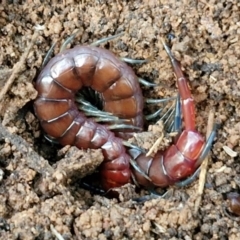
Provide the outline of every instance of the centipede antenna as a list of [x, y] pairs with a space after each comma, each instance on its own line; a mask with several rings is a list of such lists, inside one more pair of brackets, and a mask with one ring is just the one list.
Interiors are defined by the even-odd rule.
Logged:
[[[128, 147], [129, 149], [128, 151], [131, 156], [135, 158], [133, 159], [137, 158], [136, 155], [138, 155], [138, 157], [141, 153], [145, 153], [147, 152], [143, 149], [135, 145], [130, 143], [127, 141], [123, 140], [122, 142], [124, 146]], [[137, 151], [139, 152], [136, 152]]]
[[216, 135], [217, 128], [217, 124], [214, 124], [213, 128], [209, 136], [203, 149], [202, 150], [201, 154], [195, 164], [197, 166], [199, 166], [206, 157], [209, 152], [211, 148]]
[[156, 87], [157, 85], [158, 84], [152, 83], [142, 78], [138, 77], [138, 79], [139, 83], [147, 87]]
[[110, 130], [114, 130], [125, 129], [123, 130], [127, 129], [136, 131], [140, 131], [143, 129], [141, 128], [133, 125], [123, 124], [113, 124], [106, 127]]
[[65, 50], [66, 50], [68, 44], [71, 43], [76, 36], [80, 31], [79, 29], [78, 31], [77, 31], [73, 34], [67, 38], [61, 46], [60, 51], [60, 53]]
[[57, 42], [54, 42], [48, 51], [45, 57], [44, 58], [41, 68], [44, 68], [46, 65], [52, 53], [54, 48], [55, 48]]
[[157, 99], [145, 98], [145, 102], [148, 104], [153, 104], [164, 103], [169, 101], [174, 100], [177, 98], [175, 97], [171, 97], [169, 98]]
[[97, 46], [103, 43], [107, 42], [120, 36], [124, 35], [124, 33], [120, 33], [109, 37], [103, 38], [94, 42], [89, 45], [93, 46]]
[[123, 57], [120, 58], [120, 59], [125, 62], [131, 64], [141, 64], [149, 62], [147, 61], [149, 60], [143, 60], [139, 59], [138, 61], [138, 59], [134, 59]]
[[149, 177], [138, 165], [135, 161], [130, 158], [130, 163], [133, 168], [137, 171], [144, 177], [149, 181], [152, 182], [152, 181]]

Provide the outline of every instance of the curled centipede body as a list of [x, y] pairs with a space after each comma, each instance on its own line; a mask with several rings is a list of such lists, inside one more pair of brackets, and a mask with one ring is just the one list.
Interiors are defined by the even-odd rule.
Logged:
[[92, 148], [94, 149], [101, 148], [105, 159], [104, 163], [101, 167], [102, 180], [104, 188], [110, 188], [120, 186], [130, 181], [130, 171], [129, 160], [130, 156], [127, 154], [120, 138], [115, 137], [114, 133], [108, 130], [106, 126], [99, 124], [88, 118], [81, 112], [77, 108], [74, 98], [77, 91], [84, 87], [89, 87], [98, 92], [101, 99], [104, 111], [110, 112], [119, 117], [129, 119], [132, 124], [141, 128], [143, 124], [142, 107], [143, 109], [143, 99], [141, 90], [136, 76], [130, 67], [116, 57], [110, 52], [104, 49], [90, 46], [79, 46], [65, 51], [51, 59], [39, 76], [36, 84], [36, 88], [38, 92], [38, 97], [34, 104], [36, 114], [40, 120], [42, 127], [47, 134], [58, 141], [63, 145], [74, 145], [79, 148], [83, 149]]
[[126, 151], [121, 138], [117, 137], [114, 133], [110, 131], [106, 125], [101, 125], [86, 117], [83, 112], [79, 111], [75, 103], [74, 99], [76, 92], [85, 87], [90, 88], [97, 93], [102, 102], [103, 110], [111, 113], [123, 119], [128, 119], [130, 124], [140, 128], [143, 126], [143, 99], [141, 90], [136, 76], [130, 67], [116, 57], [108, 50], [90, 46], [77, 46], [72, 49], [64, 51], [50, 60], [37, 79], [36, 88], [38, 92], [38, 96], [34, 104], [35, 112], [41, 123], [42, 127], [49, 137], [56, 139], [61, 145], [74, 145], [81, 149], [93, 148], [91, 149], [101, 148], [105, 159], [100, 168], [102, 185], [106, 189], [122, 186], [132, 180], [137, 184], [149, 187], [156, 186], [164, 187], [179, 181], [180, 179], [185, 178], [194, 172], [208, 152], [215, 135], [215, 131], [213, 131], [206, 144], [204, 138], [195, 129], [195, 116], [193, 99], [187, 84], [187, 81], [182, 72], [179, 63], [173, 57], [168, 47], [164, 44], [164, 46], [171, 60], [177, 80], [181, 101], [181, 107], [185, 124], [185, 129], [179, 136], [176, 142], [163, 152], [159, 152], [153, 157], [148, 157], [139, 150], [133, 149]]

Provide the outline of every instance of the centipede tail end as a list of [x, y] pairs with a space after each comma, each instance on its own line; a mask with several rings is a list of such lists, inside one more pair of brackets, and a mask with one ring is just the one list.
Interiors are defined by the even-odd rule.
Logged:
[[[174, 58], [169, 48], [163, 40], [162, 41], [165, 49], [171, 61], [174, 72], [176, 76], [179, 93], [181, 104], [182, 105], [177, 105], [178, 109], [175, 112], [179, 110], [179, 106], [183, 116], [183, 120], [185, 124], [185, 128], [179, 135], [174, 144], [164, 151], [159, 151], [153, 158], [147, 157], [143, 154], [135, 158], [135, 165], [132, 164], [132, 170], [135, 179], [139, 184], [147, 187], [151, 186], [164, 187], [171, 185], [193, 174], [202, 162], [203, 158], [209, 151], [215, 136], [216, 130], [214, 129], [206, 144], [203, 136], [196, 130], [195, 121], [195, 110], [194, 101], [188, 86], [187, 80], [182, 71], [180, 63]], [[180, 111], [175, 119], [177, 127], [179, 128], [179, 121]], [[146, 174], [148, 178], [145, 177]]]

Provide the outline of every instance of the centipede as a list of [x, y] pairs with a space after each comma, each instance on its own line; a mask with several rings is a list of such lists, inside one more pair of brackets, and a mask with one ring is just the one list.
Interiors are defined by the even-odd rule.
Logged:
[[[101, 186], [106, 190], [113, 189], [131, 182], [147, 188], [158, 187], [167, 187], [191, 176], [199, 166], [210, 150], [216, 133], [214, 128], [207, 140], [196, 130], [194, 100], [188, 86], [188, 81], [182, 72], [180, 62], [176, 60], [166, 43], [162, 41], [164, 47], [171, 62], [176, 78], [181, 104], [180, 108], [185, 124], [184, 129], [178, 128], [179, 134], [170, 147], [163, 151], [158, 151], [153, 157], [138, 149], [126, 147], [123, 140], [127, 138], [132, 126], [142, 130], [144, 120], [143, 109], [144, 103], [142, 91], [137, 77], [131, 67], [121, 60], [110, 51], [96, 46], [76, 46], [71, 49], [65, 50], [51, 59], [42, 70], [36, 81], [37, 98], [34, 103], [34, 109], [42, 128], [47, 135], [64, 146], [69, 145], [75, 146], [80, 149], [101, 149], [104, 157], [104, 161], [99, 168], [101, 179]], [[117, 133], [112, 131], [107, 124], [101, 124], [86, 116], [85, 111], [80, 111], [75, 101], [76, 94], [86, 88], [90, 89], [96, 93], [101, 102], [102, 110], [121, 119], [130, 126], [130, 129], [123, 129]]]

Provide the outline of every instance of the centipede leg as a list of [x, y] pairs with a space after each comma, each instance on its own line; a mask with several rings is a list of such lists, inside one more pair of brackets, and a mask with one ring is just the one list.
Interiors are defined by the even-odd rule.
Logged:
[[[145, 114], [145, 119], [148, 121], [156, 118], [160, 116], [161, 112], [165, 112], [163, 111], [167, 109], [166, 103], [174, 99], [176, 99], [176, 97], [172, 97], [170, 98], [158, 99], [154, 99], [146, 98], [145, 101], [147, 104], [157, 104], [162, 103], [166, 105], [164, 107], [159, 109], [153, 113], [146, 115]], [[171, 108], [170, 111], [172, 110]], [[165, 116], [166, 118], [166, 115]]]
[[[143, 59], [145, 60], [138, 59], [134, 59], [123, 57], [121, 58], [119, 58], [123, 61], [130, 64], [141, 64], [148, 63], [149, 61], [149, 59]], [[157, 85], [157, 84], [150, 82], [140, 77], [138, 77], [138, 79], [139, 83], [143, 85], [143, 86], [150, 87], [156, 87]]]
[[164, 199], [168, 199], [172, 197], [173, 195], [173, 190], [171, 189], [162, 194], [161, 194], [157, 192], [153, 189], [149, 189], [150, 194], [143, 196], [139, 198], [135, 198], [131, 200], [138, 202], [136, 203], [143, 203], [150, 200], [162, 198]]
[[181, 115], [181, 105], [180, 97], [179, 93], [177, 97], [169, 98], [169, 100], [174, 99], [176, 99], [175, 104], [176, 105], [169, 108], [168, 111], [159, 119], [163, 121], [165, 128], [166, 131], [170, 133], [171, 132], [180, 132], [182, 124]]
[[80, 187], [91, 192], [91, 193], [96, 194], [103, 196], [105, 196], [107, 194], [106, 191], [105, 191], [102, 189], [96, 186], [93, 186], [92, 183], [92, 175], [91, 178], [88, 176], [84, 177], [83, 179], [81, 179], [79, 183]]
[[78, 108], [84, 112], [86, 116], [97, 117], [94, 119], [96, 122], [100, 122], [102, 121], [104, 122], [115, 121], [119, 120], [119, 118], [111, 113], [99, 110], [98, 108], [93, 105], [88, 101], [80, 94], [77, 94], [75, 100], [77, 104], [78, 102]]
[[[120, 36], [124, 34], [123, 33], [119, 33], [121, 34], [117, 34], [106, 38], [103, 38], [94, 42], [91, 44], [89, 45], [93, 46], [97, 46], [101, 44], [111, 40]], [[60, 49], [60, 52], [64, 51], [65, 50], [66, 50], [67, 45], [73, 41], [73, 40], [79, 32], [80, 31], [76, 31], [76, 32], [66, 39], [62, 45]]]
[[65, 40], [63, 44], [61, 45], [60, 52], [64, 51], [65, 50], [66, 50], [67, 45], [73, 41], [73, 40], [79, 32], [81, 30], [79, 30], [77, 31]]
[[173, 128], [174, 122], [175, 105], [176, 104], [174, 104], [161, 116], [162, 117], [158, 120], [163, 121], [164, 127], [167, 132], [172, 132], [171, 129]]
[[42, 61], [42, 66], [40, 67], [44, 68], [48, 62], [53, 51], [53, 49], [54, 49], [57, 42], [54, 42], [51, 47], [48, 51], [45, 57], [44, 58], [43, 63]]
[[128, 152], [131, 156], [134, 160], [135, 159], [142, 153], [146, 153], [147, 152], [143, 149], [139, 147], [138, 146], [131, 143], [125, 140], [122, 141], [123, 145], [129, 148], [128, 151]]
[[182, 124], [181, 113], [181, 105], [180, 96], [178, 93], [178, 95], [175, 106], [175, 113], [174, 120], [173, 129], [172, 127], [171, 132], [180, 132]]
[[93, 46], [99, 46], [101, 44], [109, 41], [123, 35], [125, 33], [120, 33], [109, 37], [103, 38], [94, 42], [89, 45]]
[[[42, 68], [44, 68], [46, 64], [47, 64], [50, 57], [56, 45], [57, 41], [53, 43], [51, 47], [48, 51], [44, 59], [42, 64]], [[64, 51], [65, 50], [66, 50], [67, 45], [73, 40], [78, 33], [80, 31], [77, 31], [77, 32], [73, 34], [65, 40], [63, 44], [61, 45], [60, 52]]]
[[78, 104], [78, 108], [85, 113], [85, 115], [89, 117], [93, 117], [93, 120], [96, 122], [109, 123], [106, 127], [110, 130], [116, 130], [127, 129], [135, 131], [139, 131], [142, 130], [142, 129], [136, 126], [129, 124], [129, 119], [123, 119], [115, 116], [111, 113], [99, 110], [99, 109], [86, 100], [82, 96], [78, 95], [75, 100]]
[[[53, 43], [51, 47], [48, 51], [44, 59], [41, 67], [44, 68], [50, 58], [51, 55], [56, 45], [57, 41]], [[72, 41], [79, 32], [78, 30], [77, 32], [73, 34], [65, 40], [63, 44], [61, 45], [60, 52], [61, 52], [65, 50], [66, 50], [67, 45]]]
[[189, 185], [193, 182], [195, 181], [198, 176], [200, 172], [200, 168], [201, 170], [200, 166], [191, 176], [186, 179], [183, 180], [175, 183], [175, 186], [180, 187], [185, 187]]
[[88, 101], [79, 93], [78, 93], [75, 99], [75, 100], [78, 104], [78, 106], [79, 110], [83, 111], [86, 116], [91, 117], [95, 122], [108, 123], [107, 128], [110, 130], [115, 130], [128, 129], [134, 131], [139, 131], [142, 129], [138, 127], [130, 124], [129, 123], [129, 119], [125, 119], [115, 116], [111, 113], [99, 110], [98, 108], [94, 106]]
[[[179, 132], [181, 125], [181, 120], [179, 120], [179, 118], [181, 119], [181, 109], [180, 98], [179, 95], [176, 101], [176, 104], [172, 105], [172, 107], [167, 110], [161, 118], [160, 120], [163, 120], [166, 127], [167, 128], [171, 129], [175, 127]], [[151, 179], [149, 179], [148, 174], [143, 171], [134, 160], [131, 160], [130, 163], [132, 167], [144, 177], [151, 182]], [[128, 151], [132, 158], [136, 159], [139, 155], [143, 153], [137, 149], [131, 149]], [[166, 99], [156, 99], [158, 100], [152, 99], [148, 99], [150, 103], [160, 103], [175, 99], [175, 96], [174, 98]], [[163, 109], [159, 109], [156, 113], [146, 116], [147, 119], [154, 118], [161, 112], [164, 108]], [[134, 176], [132, 176], [132, 178], [135, 184], [138, 185], [137, 181], [134, 181]], [[151, 162], [151, 159], [149, 159], [149, 162]], [[151, 165], [150, 163], [149, 166]]]
[[169, 97], [171, 98], [167, 98], [157, 99], [145, 98], [145, 103], [149, 104], [153, 104], [164, 103], [169, 101], [174, 100], [177, 98], [175, 97]]
[[59, 144], [59, 143], [56, 139], [45, 134], [44, 133], [44, 138], [48, 141], [53, 144]]
[[201, 154], [198, 159], [195, 165], [196, 166], [202, 165], [201, 164], [204, 159], [205, 159], [209, 152], [211, 148], [216, 135], [217, 128], [217, 124], [215, 124], [209, 136], [203, 149], [202, 150]]
[[[133, 168], [137, 171], [149, 181], [151, 182], [151, 179], [148, 177], [147, 173], [144, 172], [138, 165], [134, 160], [130, 159], [130, 163]], [[137, 180], [136, 182], [134, 179], [135, 179], [133, 176], [133, 179], [136, 184], [138, 186]]]
[[120, 59], [125, 62], [131, 64], [141, 64], [149, 62], [148, 61], [147, 59], [142, 60], [140, 59], [134, 59], [123, 57], [120, 58]]
[[142, 78], [138, 77], [138, 79], [139, 83], [147, 87], [156, 87], [157, 85], [158, 84], [152, 83]]
[[166, 106], [164, 107], [159, 109], [153, 113], [143, 116], [145, 117], [145, 120], [149, 121], [153, 119], [156, 119], [161, 113], [162, 112], [167, 108]]
[[[166, 132], [170, 133], [174, 132], [176, 133], [180, 133], [182, 125], [181, 112], [181, 107], [180, 96], [178, 93], [178, 96], [175, 102], [175, 107], [172, 106], [169, 110], [169, 113], [166, 119], [166, 116], [165, 118], [164, 124]], [[161, 118], [160, 120], [162, 120]]]
[[107, 126], [108, 129], [111, 130], [125, 130], [127, 129], [135, 131], [141, 131], [142, 129], [142, 128], [132, 125], [127, 124], [123, 124], [117, 123], [119, 124], [112, 124]]

